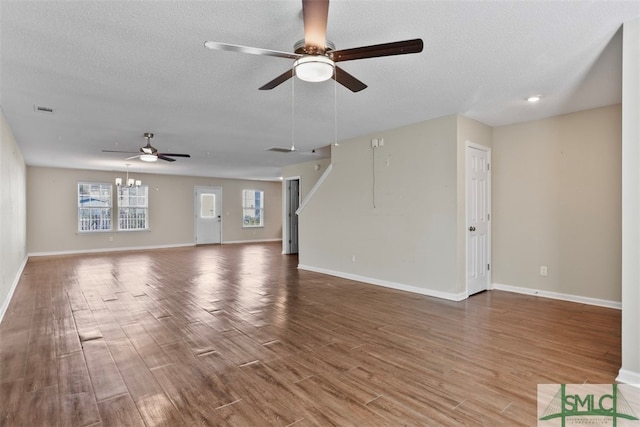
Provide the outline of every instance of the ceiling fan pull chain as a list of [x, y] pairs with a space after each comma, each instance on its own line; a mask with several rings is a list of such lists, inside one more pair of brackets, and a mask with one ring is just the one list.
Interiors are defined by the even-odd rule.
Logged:
[[291, 141], [292, 139], [291, 151], [295, 151], [295, 77], [295, 69], [293, 68], [291, 69], [292, 75], [292, 110], [291, 108], [292, 114], [292, 128]]
[[333, 146], [335, 147], [339, 147], [338, 139], [337, 120], [338, 115], [337, 112], [337, 87], [338, 83], [337, 78], [336, 69], [334, 66], [334, 141]]

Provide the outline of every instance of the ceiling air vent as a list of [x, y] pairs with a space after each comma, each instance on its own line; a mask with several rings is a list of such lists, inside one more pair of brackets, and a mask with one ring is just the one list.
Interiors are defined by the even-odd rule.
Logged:
[[49, 113], [49, 114], [53, 113], [53, 109], [48, 107], [34, 105], [34, 111], [44, 113]]
[[282, 147], [272, 147], [265, 150], [266, 151], [281, 152], [286, 153], [290, 152], [295, 151], [295, 149]]

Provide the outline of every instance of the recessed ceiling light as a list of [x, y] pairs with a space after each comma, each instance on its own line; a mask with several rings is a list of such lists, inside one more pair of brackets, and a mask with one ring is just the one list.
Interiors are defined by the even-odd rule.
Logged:
[[541, 97], [540, 95], [535, 95], [527, 98], [526, 100], [531, 103], [535, 103], [539, 101], [540, 101]]

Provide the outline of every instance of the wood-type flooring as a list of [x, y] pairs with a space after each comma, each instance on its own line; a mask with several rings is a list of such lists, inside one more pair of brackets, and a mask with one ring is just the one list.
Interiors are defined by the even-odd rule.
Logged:
[[620, 365], [620, 310], [611, 309], [497, 291], [484, 292], [459, 303], [399, 291], [297, 269], [297, 256], [282, 255], [280, 243], [191, 247], [143, 251], [30, 258], [0, 328], [0, 426], [392, 426], [535, 426], [537, 417], [536, 389], [538, 383], [613, 383]]

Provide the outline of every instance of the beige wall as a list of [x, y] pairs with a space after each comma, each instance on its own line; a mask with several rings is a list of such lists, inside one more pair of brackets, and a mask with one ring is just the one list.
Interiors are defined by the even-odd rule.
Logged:
[[327, 168], [331, 163], [331, 158], [324, 158], [287, 166], [282, 168], [282, 174], [283, 178], [298, 177], [300, 178], [300, 196], [301, 202], [304, 200], [318, 180], [325, 172]]
[[[617, 302], [621, 300], [621, 177], [621, 106], [615, 105], [536, 121], [495, 128], [493, 134], [493, 281], [499, 284], [547, 291]], [[548, 265], [548, 277], [539, 276], [540, 265]]]
[[[620, 109], [617, 105], [531, 122], [494, 128], [461, 116], [450, 116], [346, 141], [333, 151], [332, 172], [302, 213], [300, 219], [300, 265], [304, 268], [389, 286], [455, 299], [465, 295], [466, 289], [465, 147], [468, 141], [492, 148], [492, 218], [493, 222], [492, 281], [498, 284], [594, 299], [613, 303], [620, 302], [621, 224], [620, 167]], [[375, 185], [371, 139], [383, 137], [386, 145], [375, 150]], [[548, 266], [548, 277], [539, 276], [540, 265]]]
[[299, 194], [300, 192], [299, 208], [304, 206], [308, 202], [308, 198], [311, 197], [311, 191], [323, 174], [327, 173], [331, 162], [331, 158], [323, 158], [283, 167], [282, 172], [283, 181], [282, 186], [282, 197], [283, 203], [282, 207], [283, 213], [282, 219], [283, 239], [282, 252], [288, 254], [296, 251], [287, 243], [291, 240], [289, 235], [287, 198], [288, 196], [287, 192], [288, 178], [294, 179], [299, 178]]
[[[492, 128], [469, 118], [453, 115], [341, 142], [340, 148], [333, 149], [333, 170], [318, 192], [301, 217], [300, 249], [300, 263], [303, 267], [388, 286], [454, 299], [464, 298], [466, 291], [466, 276], [465, 148], [468, 141], [492, 148]], [[384, 138], [384, 146], [375, 149], [375, 186], [374, 184], [372, 138]]]
[[3, 316], [9, 303], [10, 297], [17, 284], [20, 275], [27, 258], [26, 241], [26, 166], [13, 134], [4, 116], [4, 112], [0, 108], [0, 276], [0, 321]]
[[[262, 240], [276, 240], [281, 238], [281, 182], [252, 181], [134, 173], [130, 175], [149, 186], [149, 211], [150, 231], [98, 233], [77, 233], [77, 182], [82, 181], [112, 183], [116, 176], [124, 176], [124, 173], [35, 167], [27, 167], [27, 247], [30, 254], [69, 252], [144, 247], [156, 247], [194, 244], [194, 186], [222, 187], [222, 236], [223, 242]], [[265, 191], [265, 228], [242, 228], [241, 194], [243, 189], [259, 189]]]
[[[340, 147], [332, 150], [332, 171], [300, 215], [300, 267], [389, 286], [450, 298], [458, 298], [460, 289], [457, 285], [457, 116], [453, 115], [341, 142]], [[375, 149], [375, 175], [371, 138], [383, 138], [385, 146]]]

